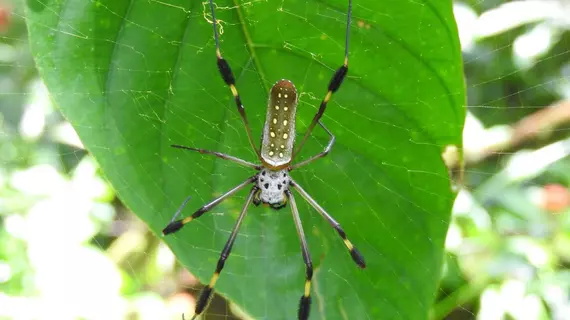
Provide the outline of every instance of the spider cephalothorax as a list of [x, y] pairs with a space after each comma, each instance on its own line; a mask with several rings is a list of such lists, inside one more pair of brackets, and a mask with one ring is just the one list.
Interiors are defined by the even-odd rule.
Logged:
[[[348, 239], [340, 224], [319, 205], [309, 194], [290, 177], [289, 172], [327, 155], [333, 146], [335, 138], [320, 120], [332, 95], [341, 85], [348, 71], [348, 44], [352, 5], [352, 1], [348, 0], [348, 9], [344, 63], [334, 74], [328, 86], [327, 92], [305, 134], [295, 150], [295, 121], [298, 96], [296, 88], [291, 81], [284, 79], [277, 81], [269, 93], [265, 124], [263, 130], [260, 150], [255, 145], [243, 106], [235, 84], [235, 78], [228, 63], [222, 56], [219, 46], [218, 33], [216, 27], [217, 22], [213, 2], [210, 0], [218, 68], [225, 83], [229, 86], [239, 112], [245, 126], [248, 139], [251, 146], [261, 163], [255, 164], [239, 158], [213, 151], [177, 145], [173, 147], [209, 154], [257, 170], [257, 173], [196, 211], [191, 216], [181, 219], [176, 219], [190, 198], [185, 200], [163, 231], [165, 235], [176, 232], [186, 224], [203, 215], [224, 200], [247, 186], [253, 185], [229, 238], [221, 253], [217, 266], [209, 284], [205, 286], [196, 304], [195, 313], [192, 319], [203, 313], [212, 297], [214, 287], [230, 253], [242, 222], [252, 201], [256, 205], [263, 203], [274, 209], [281, 209], [289, 202], [301, 246], [302, 255], [306, 268], [304, 290], [299, 303], [298, 320], [308, 320], [311, 301], [311, 284], [313, 273], [312, 263], [295, 199], [291, 190], [298, 192], [338, 233], [356, 264], [361, 268], [365, 267], [364, 258]], [[291, 164], [317, 124], [330, 136], [329, 142], [323, 151], [305, 160]]]
[[261, 203], [269, 205], [274, 209], [280, 209], [286, 206], [286, 193], [289, 189], [290, 179], [287, 169], [277, 170], [272, 170], [263, 168], [257, 176], [257, 183], [258, 191], [255, 193], [253, 201], [255, 205], [259, 205]]

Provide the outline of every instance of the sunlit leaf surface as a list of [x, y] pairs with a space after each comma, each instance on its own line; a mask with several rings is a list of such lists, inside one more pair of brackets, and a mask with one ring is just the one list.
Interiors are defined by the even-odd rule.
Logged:
[[[330, 156], [292, 174], [294, 179], [341, 223], [349, 237], [366, 258], [367, 268], [361, 271], [354, 264], [337, 235], [321, 217], [297, 196], [316, 271], [311, 319], [425, 319], [437, 286], [453, 194], [440, 154], [447, 144], [459, 144], [464, 114], [462, 107], [464, 98], [459, 46], [450, 1], [354, 1], [349, 76], [332, 100], [323, 120], [338, 138]], [[184, 216], [254, 173], [225, 161], [168, 147], [174, 143], [216, 150], [255, 161], [230, 93], [217, 73], [208, 3], [191, 0], [110, 0], [96, 1], [76, 0], [28, 1], [29, 24], [35, 58], [55, 102], [74, 126], [87, 147], [94, 154], [123, 201], [158, 235], [186, 196], [193, 195]], [[233, 68], [255, 137], [260, 135], [264, 119], [268, 90], [279, 78], [291, 79], [301, 93], [296, 132], [302, 134], [319, 105], [334, 70], [342, 64], [347, 1], [216, 1], [217, 15], [221, 21], [221, 50]], [[251, 208], [216, 289], [257, 319], [294, 319], [304, 280], [304, 265], [289, 208], [278, 211], [260, 207]], [[164, 238], [182, 263], [203, 281], [207, 283], [247, 193], [245, 190], [177, 233]], [[327, 135], [318, 128], [300, 155], [302, 159], [318, 152], [326, 145]]]

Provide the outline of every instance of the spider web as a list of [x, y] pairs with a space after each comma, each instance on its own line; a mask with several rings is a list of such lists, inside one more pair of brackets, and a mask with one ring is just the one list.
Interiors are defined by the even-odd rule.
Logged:
[[[249, 265], [266, 264], [269, 257], [278, 261], [280, 266], [296, 266], [297, 270], [303, 266], [299, 264], [299, 252], [296, 245], [291, 246], [283, 253], [279, 255], [275, 255], [272, 251], [264, 248], [272, 247], [270, 242], [274, 241], [278, 242], [291, 243], [287, 238], [291, 235], [285, 235], [279, 230], [287, 225], [286, 220], [282, 220], [274, 226], [271, 226], [271, 219], [266, 219], [261, 227], [261, 234], [257, 230], [251, 231], [252, 228], [245, 227], [240, 234], [242, 238], [242, 249], [235, 252], [232, 256], [233, 261], [244, 260], [243, 265]], [[243, 148], [247, 148], [247, 143], [244, 143], [243, 134], [243, 129], [239, 119], [235, 115], [232, 119], [227, 119], [220, 131], [220, 135], [223, 136], [220, 146], [222, 151], [232, 154], [242, 155], [248, 153], [251, 160], [251, 151], [244, 151]], [[206, 233], [214, 235], [212, 238], [212, 247], [221, 247], [226, 238], [228, 237], [233, 221], [214, 219], [213, 226], [205, 224], [195, 227], [206, 231]], [[349, 289], [346, 296], [351, 295], [356, 296], [356, 303], [360, 301], [358, 289], [351, 286], [349, 280], [345, 279], [342, 273], [338, 273], [333, 270], [325, 270], [321, 271], [317, 269], [317, 273], [326, 272], [315, 284], [316, 290], [316, 299], [320, 301], [323, 305], [327, 305], [325, 299], [321, 296], [319, 288], [320, 284], [330, 282], [330, 280], [338, 282], [347, 282]], [[329, 195], [340, 196], [334, 185], [327, 182], [322, 178], [322, 173], [320, 174], [309, 169], [308, 174], [302, 175], [306, 184], [308, 180], [312, 181], [313, 187], [318, 185], [317, 189]], [[317, 93], [304, 91], [300, 97], [300, 109], [309, 107], [313, 114], [316, 110], [316, 106], [320, 98]], [[295, 281], [288, 272], [283, 273], [285, 276], [273, 273], [271, 267], [267, 269], [267, 274], [260, 276], [263, 278], [262, 282], [266, 282], [277, 281], [286, 283]], [[264, 111], [258, 107], [264, 105], [259, 103], [252, 107], [248, 107], [248, 111], [254, 116], [251, 122], [255, 132], [260, 132], [260, 127], [255, 125], [263, 123]], [[236, 183], [226, 181], [224, 177], [231, 175], [225, 172], [235, 171], [236, 168], [226, 164], [215, 163], [221, 168], [215, 172], [223, 172], [225, 174], [215, 175], [216, 184], [223, 185]], [[237, 279], [236, 283], [245, 283], [256, 280], [259, 275], [253, 275], [245, 269], [240, 273], [226, 271], [232, 278]], [[248, 75], [253, 75], [257, 72], [261, 72], [255, 62], [250, 61], [238, 77], [245, 82], [254, 80], [248, 79]], [[314, 41], [314, 38], [286, 39], [280, 32], [276, 37], [283, 38], [285, 49], [298, 48], [293, 44], [288, 44], [290, 43], [309, 41]], [[308, 219], [306, 214], [304, 214], [305, 225], [320, 226], [322, 231], [328, 229], [320, 219], [312, 217]], [[350, 261], [342, 261], [339, 259], [335, 263], [339, 264], [338, 269], [348, 269], [353, 267]], [[266, 251], [260, 256], [250, 253], [260, 243]], [[385, 190], [392, 193], [406, 202], [411, 202], [396, 191], [392, 190], [388, 187], [380, 184]], [[285, 14], [297, 15], [288, 10], [287, 2], [283, 1], [280, 10]], [[352, 160], [353, 165], [357, 166], [366, 172], [365, 166], [360, 165], [357, 155], [353, 155]], [[252, 292], [243, 287], [238, 289], [244, 300], [246, 296], [252, 295]], [[296, 306], [296, 297], [287, 299], [283, 305], [288, 306]], [[184, 246], [193, 247], [200, 250], [203, 247], [196, 247], [194, 242], [183, 239]], [[264, 214], [272, 215], [266, 211], [259, 212], [259, 210], [251, 209], [251, 215], [257, 214], [263, 218]], [[318, 147], [312, 147], [313, 152], [324, 149], [324, 141], [317, 142]], [[327, 118], [327, 121], [333, 122], [340, 127], [346, 130], [351, 130], [334, 119]], [[239, 47], [226, 46], [223, 50], [228, 52], [243, 49]], [[364, 196], [360, 196], [365, 201], [364, 205], [372, 212], [376, 211], [373, 206], [367, 203]], [[253, 27], [263, 21], [252, 21], [246, 18], [248, 20], [245, 24]], [[320, 15], [325, 16], [335, 12], [325, 7]], [[204, 271], [208, 271], [212, 269], [211, 262], [203, 265]], [[344, 316], [343, 303], [342, 300], [339, 304], [340, 316]], [[344, 24], [344, 18], [331, 20], [341, 25]], [[341, 173], [344, 168], [333, 162], [331, 166], [338, 168]], [[266, 80], [262, 79], [265, 89], [271, 84]], [[236, 203], [243, 203], [244, 198], [236, 197]], [[263, 293], [259, 298], [259, 303], [265, 303], [264, 297]], [[341, 104], [335, 103], [335, 107], [349, 109]], [[325, 31], [319, 30], [318, 34], [322, 34], [326, 37], [328, 37]], [[413, 253], [402, 245], [409, 255], [413, 257]], [[218, 11], [237, 8], [228, 8], [218, 7]], [[304, 88], [305, 84], [302, 82], [297, 84], [300, 88]], [[310, 67], [304, 76], [310, 77]], [[347, 181], [352, 181], [351, 176], [345, 175]], [[304, 17], [300, 17], [304, 20], [310, 23], [310, 19]], [[335, 246], [337, 251], [344, 249], [340, 246]], [[278, 235], [276, 239], [271, 239], [268, 235], [273, 236]], [[385, 149], [385, 146], [375, 145], [378, 148]], [[312, 245], [318, 250], [312, 249], [318, 252], [319, 246]], [[201, 264], [197, 270], [199, 273], [202, 269]], [[195, 193], [199, 193], [199, 187], [196, 187]], [[233, 139], [230, 137], [241, 137], [241, 139]], [[391, 233], [386, 227], [384, 232]], [[230, 26], [226, 26], [224, 30], [229, 30]], [[309, 212], [304, 204], [305, 210], [302, 212]], [[227, 108], [234, 108], [230, 103]], [[318, 257], [320, 255], [313, 252], [313, 255]], [[316, 54], [309, 53], [314, 58]], [[202, 201], [209, 201], [205, 197]], [[322, 205], [327, 205], [326, 200]], [[396, 275], [396, 270], [391, 271]], [[254, 110], [257, 105], [258, 111]], [[205, 135], [204, 140], [209, 138]], [[291, 223], [289, 222], [289, 228], [291, 228]], [[226, 37], [231, 37], [231, 35], [226, 35]], [[337, 46], [342, 47], [337, 42]], [[243, 97], [248, 97], [244, 93]], [[236, 141], [241, 141], [241, 143], [236, 143]], [[206, 187], [206, 183], [201, 187]], [[245, 252], [241, 256], [240, 252]], [[374, 179], [371, 175], [370, 180]], [[384, 125], [390, 125], [385, 122]], [[209, 248], [204, 250], [213, 250]], [[221, 238], [218, 234], [222, 234]], [[394, 235], [394, 239], [398, 238]], [[370, 285], [374, 284], [370, 281]], [[370, 314], [367, 318], [371, 318]], [[306, 126], [307, 124], [300, 123]], [[356, 229], [358, 233], [358, 227]]]
[[[185, 90], [203, 91], [215, 101], [223, 120], [215, 123], [207, 114], [213, 110], [189, 111], [186, 105], [170, 102], [171, 111], [167, 114], [158, 114], [152, 105], [164, 102], [158, 93], [150, 91], [117, 90], [118, 95], [135, 105], [139, 116], [149, 125], [137, 129], [141, 140], [158, 132], [165, 136], [178, 136], [182, 141], [172, 139], [167, 142], [206, 147], [250, 160], [255, 158], [249, 149], [242, 123], [225, 87], [201, 82], [198, 76], [192, 88], [170, 88], [173, 96]], [[227, 278], [239, 285], [244, 283], [260, 281], [270, 287], [275, 283], [296, 283], [301, 293], [302, 278], [297, 277], [303, 268], [294, 227], [287, 209], [276, 212], [257, 208], [251, 208], [228, 263], [243, 267], [228, 267], [223, 271], [220, 284]], [[359, 197], [372, 216], [377, 218], [384, 213], [369, 203], [363, 190], [358, 189], [361, 178], [372, 183], [391, 196], [414, 206], [418, 206], [403, 193], [376, 179], [379, 173], [370, 171], [365, 158], [351, 150], [341, 141], [337, 141], [331, 156], [308, 167], [293, 177], [303, 186], [308, 187], [315, 199], [335, 217], [354, 236], [365, 241], [356, 245], [371, 247], [360, 234], [363, 227], [350, 222], [349, 206], [331, 208], [332, 199], [343, 197], [338, 186], [329, 182], [339, 175]], [[343, 246], [323, 220], [297, 196], [303, 223], [315, 265], [323, 258], [334, 260], [336, 267], [316, 268], [313, 311], [330, 302], [323, 299], [329, 283], [343, 283], [346, 291], [338, 302], [338, 318], [351, 319], [344, 309], [359, 303], [366, 288], [361, 284], [357, 286], [349, 281], [347, 276], [355, 267], [347, 256]], [[182, 190], [169, 190], [161, 188], [163, 181], [150, 180], [163, 193], [159, 195], [170, 208], [176, 208], [188, 193], [194, 196], [186, 214], [247, 177], [251, 173], [230, 163], [180, 152], [172, 154], [174, 159], [166, 165], [168, 170], [180, 176], [181, 184], [191, 186]], [[304, 44], [317, 40], [320, 35], [332, 39], [336, 38], [313, 26], [318, 31], [299, 38], [288, 38], [286, 32], [273, 35], [282, 39], [285, 49], [311, 57], [308, 70], [295, 82], [300, 92], [300, 127], [307, 127], [307, 121], [316, 111], [326, 84], [336, 65], [322, 62], [337, 60], [344, 44], [332, 41], [331, 50], [317, 51], [306, 50]], [[236, 213], [244, 202], [246, 191], [243, 191], [196, 222], [182, 235], [174, 235], [179, 246], [216, 257], [230, 233]], [[272, 85], [271, 80], [258, 78], [259, 68], [254, 60], [249, 60], [237, 74], [239, 87], [255, 137], [260, 133], [265, 114], [265, 96], [258, 96], [257, 92]], [[252, 6], [261, 5], [262, 1], [253, 1], [234, 6], [216, 6], [221, 17], [222, 49], [231, 62], [239, 61], [239, 53], [247, 53], [247, 49], [242, 46], [231, 45], [226, 39], [240, 34], [242, 25], [229, 23], [223, 17], [239, 8], [245, 12]], [[504, 100], [547, 90], [553, 95], [561, 96], [560, 91], [551, 87], [562, 84], [567, 77], [562, 77], [489, 100], [470, 100], [482, 114], [492, 118], [499, 111], [494, 105]], [[279, 299], [285, 311], [296, 308], [298, 296], [279, 297], [271, 292], [252, 292], [245, 286], [240, 286], [238, 301], [244, 301], [253, 295], [258, 303], [269, 309], [268, 299]], [[128, 62], [113, 64], [113, 71], [126, 76], [142, 72], [150, 77], [175, 77], [172, 71], [132, 68]], [[385, 162], [383, 166], [399, 168], [408, 175], [411, 186], [420, 193], [438, 198], [428, 187], [414, 183], [413, 175], [436, 174], [408, 168], [402, 163]], [[415, 267], [429, 276], [431, 266], [423, 264], [399, 239], [397, 232], [386, 227], [378, 231], [387, 234], [398, 243], [403, 256], [407, 256], [417, 263]], [[321, 2], [316, 15], [329, 19], [331, 24], [344, 25], [344, 13]], [[283, 0], [279, 10], [280, 14], [297, 16], [311, 25], [312, 12], [301, 12], [295, 8], [295, 3]], [[217, 135], [203, 134], [198, 128], [172, 134], [169, 124], [178, 122], [191, 123], [198, 127], [212, 127]], [[325, 134], [316, 130], [316, 139], [310, 140], [303, 153], [305, 157], [323, 149], [327, 142]], [[193, 19], [210, 20], [206, 4], [190, 9], [172, 6], [173, 10], [179, 10]], [[172, 42], [167, 36], [153, 30], [153, 24], [130, 22], [129, 27], [142, 30], [159, 39], [159, 44]], [[347, 132], [358, 139], [355, 129], [327, 113], [323, 120], [338, 131]], [[124, 268], [136, 282], [144, 283], [148, 281], [136, 266], [136, 259], [128, 259]], [[111, 39], [102, 39], [118, 46], [120, 50], [130, 51], [148, 61], [143, 49]], [[349, 112], [360, 118], [366, 118], [350, 105], [334, 98], [328, 110], [335, 108]], [[366, 141], [374, 148], [386, 151], [397, 149], [397, 145], [411, 142], [396, 139], [382, 144]], [[468, 86], [468, 92], [490, 83], [498, 82], [513, 74], [507, 73], [488, 80], [478, 80]], [[194, 270], [197, 274], [214, 272], [215, 260], [203, 259]], [[397, 285], [414, 297], [412, 289], [396, 269], [388, 269], [397, 281]], [[195, 54], [213, 57], [213, 42], [205, 40], [204, 46], [195, 46]], [[207, 319], [229, 319], [232, 314], [228, 309], [222, 310], [212, 308], [214, 312], [207, 312]], [[68, 25], [62, 24], [53, 32], [73, 36], [84, 36]], [[466, 70], [490, 53], [477, 53], [465, 59]], [[135, 159], [134, 163], [142, 169], [151, 162], [161, 163], [160, 155], [156, 155], [150, 159]], [[411, 132], [406, 126], [375, 119], [377, 125]], [[247, 269], [247, 265], [268, 265], [267, 272], [256, 274]], [[154, 219], [166, 222], [172, 217], [166, 210], [157, 210], [158, 214]], [[423, 227], [401, 210], [401, 218], [417, 228]], [[323, 85], [314, 88], [305, 82], [312, 77], [318, 77]], [[266, 21], [252, 20], [246, 16], [247, 26], [252, 28]], [[512, 50], [511, 46], [495, 47], [493, 52], [504, 52]], [[88, 94], [80, 88], [70, 88], [72, 93], [81, 96]], [[257, 83], [259, 87], [242, 89], [241, 83]], [[491, 175], [496, 170], [483, 168], [479, 175]], [[356, 176], [345, 173], [349, 166], [361, 174]], [[354, 25], [366, 29], [366, 22], [356, 19]], [[526, 111], [541, 107], [523, 105], [516, 107]], [[355, 12], [371, 10], [355, 3]], [[159, 6], [170, 6], [167, 1], [150, 1]], [[347, 158], [335, 157], [335, 150], [351, 156]], [[368, 254], [383, 258], [383, 253], [368, 250]], [[94, 148], [114, 152], [104, 145], [95, 145]], [[140, 201], [152, 207], [152, 203], [145, 200], [145, 195], [140, 195]], [[410, 101], [411, 106], [425, 105], [422, 101]], [[288, 27], [275, 21], [280, 32]], [[267, 248], [281, 247], [278, 255]], [[191, 73], [192, 69], [180, 69], [180, 74]], [[379, 103], [379, 107], [390, 108], [389, 104]], [[323, 65], [330, 70], [327, 74], [321, 70]], [[108, 7], [109, 13], [122, 15]], [[419, 139], [411, 144], [426, 144]], [[496, 151], [500, 159], [508, 157]], [[425, 27], [419, 22], [418, 33]], [[211, 34], [203, 34], [204, 39], [211, 38]], [[143, 255], [150, 255], [150, 251], [142, 251]], [[63, 93], [51, 92], [52, 97]], [[369, 280], [370, 287], [378, 285]], [[562, 55], [567, 57], [568, 51], [562, 51]], [[548, 61], [552, 56], [537, 61]], [[217, 72], [212, 65], [211, 72]], [[29, 95], [24, 92], [15, 95]], [[102, 249], [103, 244], [96, 242]]]

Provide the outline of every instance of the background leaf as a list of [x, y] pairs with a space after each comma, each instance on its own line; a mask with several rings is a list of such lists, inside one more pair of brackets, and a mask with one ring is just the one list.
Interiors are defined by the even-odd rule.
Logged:
[[[312, 319], [425, 319], [439, 279], [443, 248], [453, 196], [440, 154], [446, 144], [460, 145], [464, 98], [459, 45], [450, 2], [354, 1], [349, 78], [334, 98], [323, 120], [338, 138], [331, 155], [292, 176], [343, 225], [345, 231], [366, 257], [368, 268], [360, 271], [354, 265], [336, 233], [297, 196], [316, 271]], [[193, 196], [186, 214], [253, 174], [247, 170], [226, 162], [169, 148], [174, 143], [222, 151], [250, 160], [254, 159], [230, 94], [217, 73], [207, 3], [182, 0], [155, 1], [119, 0], [91, 1], [75, 0], [42, 2], [29, 0], [29, 25], [35, 59], [53, 97], [98, 161], [124, 202], [158, 234], [187, 195]], [[297, 131], [301, 135], [315, 112], [331, 75], [342, 62], [346, 12], [346, 1], [295, 1], [243, 2], [216, 1], [223, 28], [222, 49], [237, 76], [237, 83], [255, 135], [260, 135], [269, 87], [282, 77], [292, 80], [301, 92]], [[294, 319], [304, 279], [304, 267], [289, 210], [251, 209], [216, 289], [257, 319]], [[245, 191], [166, 240], [182, 263], [203, 281], [208, 280], [245, 197]], [[300, 157], [306, 157], [321, 150], [327, 142], [325, 134], [317, 130]]]

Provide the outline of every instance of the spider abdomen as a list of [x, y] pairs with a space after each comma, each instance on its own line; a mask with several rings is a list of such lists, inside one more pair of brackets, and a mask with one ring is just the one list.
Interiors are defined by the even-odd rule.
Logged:
[[286, 202], [286, 196], [285, 192], [289, 189], [290, 178], [287, 170], [278, 170], [262, 169], [258, 176], [257, 184], [259, 191], [254, 202], [263, 203], [268, 205], [275, 209], [279, 209], [285, 206]]
[[295, 87], [291, 81], [287, 80], [280, 80], [270, 89], [268, 105], [261, 143], [261, 158], [265, 165], [273, 169], [281, 169], [290, 163], [292, 159], [295, 136], [295, 119], [297, 103], [297, 92]]

